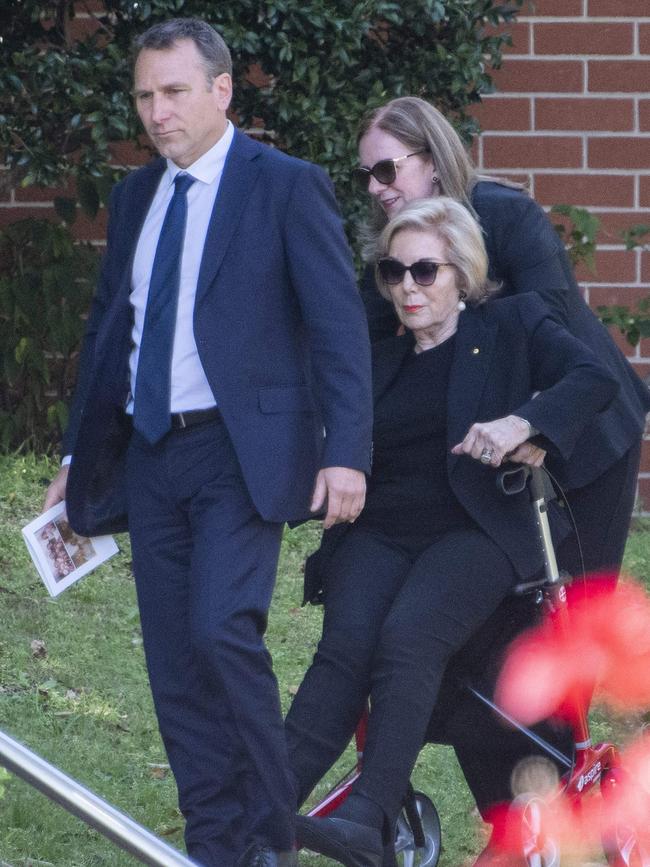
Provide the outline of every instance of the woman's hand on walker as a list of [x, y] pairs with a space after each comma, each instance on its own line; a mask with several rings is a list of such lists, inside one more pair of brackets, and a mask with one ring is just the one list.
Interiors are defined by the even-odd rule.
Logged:
[[490, 422], [476, 423], [472, 425], [463, 440], [452, 448], [452, 453], [458, 455], [466, 454], [488, 466], [497, 467], [505, 460], [536, 466], [540, 466], [544, 459], [545, 451], [528, 442], [531, 430], [529, 423], [518, 416], [511, 415]]
[[506, 455], [506, 460], [516, 463], [520, 463], [536, 467], [542, 467], [546, 455], [546, 451], [530, 442], [525, 442], [520, 446], [511, 454]]

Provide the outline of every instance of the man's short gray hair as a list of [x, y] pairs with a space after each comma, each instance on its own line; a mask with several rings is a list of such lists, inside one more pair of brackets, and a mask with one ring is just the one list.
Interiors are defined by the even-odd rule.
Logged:
[[210, 88], [215, 77], [224, 73], [232, 74], [232, 61], [229, 49], [222, 37], [210, 24], [198, 18], [177, 18], [165, 21], [152, 26], [133, 40], [133, 56], [134, 62], [143, 49], [162, 50], [170, 48], [181, 40], [188, 39], [194, 43], [202, 59]]

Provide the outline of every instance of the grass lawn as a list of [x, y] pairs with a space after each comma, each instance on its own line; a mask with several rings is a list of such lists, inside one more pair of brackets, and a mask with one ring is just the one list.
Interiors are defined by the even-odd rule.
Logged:
[[[54, 463], [31, 457], [0, 457], [0, 604], [2, 612], [0, 639], [0, 727], [175, 846], [182, 847], [182, 821], [177, 809], [175, 789], [158, 733], [147, 683], [127, 539], [120, 536], [121, 554], [53, 601], [46, 593], [22, 543], [20, 528], [38, 514], [46, 483], [55, 471]], [[103, 838], [20, 781], [0, 771], [0, 866], [115, 867], [136, 863]], [[306, 526], [286, 534], [268, 634], [285, 710], [312, 657], [320, 630], [320, 609], [301, 608], [303, 559], [318, 544], [318, 527]], [[471, 799], [449, 749], [429, 746], [422, 753], [414, 775], [416, 786], [431, 795], [440, 812], [443, 829], [442, 867], [457, 867], [480, 848], [480, 834]], [[650, 530], [640, 523], [631, 535], [626, 558], [627, 570], [650, 584]], [[594, 716], [596, 738], [613, 737], [620, 743], [630, 738], [642, 722], [640, 718], [614, 718], [597, 712]], [[331, 861], [302, 853], [301, 864], [324, 867]], [[44, 653], [34, 654], [33, 640], [44, 642]], [[350, 752], [341, 767], [354, 761]], [[333, 770], [330, 781], [339, 775], [340, 768]]]

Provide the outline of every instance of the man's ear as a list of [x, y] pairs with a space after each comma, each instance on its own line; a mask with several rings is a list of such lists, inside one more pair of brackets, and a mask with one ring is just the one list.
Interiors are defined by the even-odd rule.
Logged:
[[216, 102], [217, 108], [221, 111], [226, 112], [232, 99], [232, 79], [230, 74], [224, 72], [214, 78], [212, 89]]

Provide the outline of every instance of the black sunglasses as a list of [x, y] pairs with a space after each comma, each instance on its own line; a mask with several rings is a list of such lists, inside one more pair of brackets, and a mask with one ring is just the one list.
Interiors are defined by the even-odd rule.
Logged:
[[381, 160], [377, 162], [370, 168], [358, 167], [353, 170], [353, 176], [356, 181], [364, 190], [368, 189], [371, 175], [381, 184], [388, 185], [394, 182], [396, 178], [396, 164], [401, 161], [428, 151], [427, 147], [396, 158]]
[[422, 286], [430, 286], [435, 282], [438, 270], [442, 266], [451, 266], [452, 263], [437, 262], [426, 260], [419, 260], [408, 266], [393, 258], [383, 258], [378, 261], [377, 265], [380, 276], [384, 283], [388, 285], [397, 285], [403, 280], [405, 273], [409, 271], [415, 283]]

